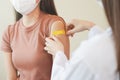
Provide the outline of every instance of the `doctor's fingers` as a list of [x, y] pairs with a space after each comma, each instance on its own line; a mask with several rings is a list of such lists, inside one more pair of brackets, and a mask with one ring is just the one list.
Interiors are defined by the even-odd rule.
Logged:
[[54, 41], [50, 38], [46, 38], [45, 41], [47, 42], [51, 42]]
[[69, 36], [73, 36], [76, 32], [76, 29], [72, 29], [72, 30], [67, 31], [67, 35]]
[[43, 48], [50, 54], [54, 56], [55, 54], [55, 52], [54, 48], [48, 47]]
[[53, 40], [49, 38], [44, 39], [46, 40], [46, 44], [54, 45], [56, 42]]
[[44, 50], [46, 50], [48, 53], [53, 55], [55, 55], [51, 53], [53, 53], [53, 50], [49, 47], [45, 47]]
[[46, 46], [47, 47], [51, 49], [51, 48], [55, 48], [53, 47], [57, 44], [53, 43], [46, 42], [45, 44]]
[[46, 43], [50, 45], [56, 46], [58, 44], [62, 44], [62, 43], [59, 39], [54, 36], [50, 37], [53, 39], [46, 38]]

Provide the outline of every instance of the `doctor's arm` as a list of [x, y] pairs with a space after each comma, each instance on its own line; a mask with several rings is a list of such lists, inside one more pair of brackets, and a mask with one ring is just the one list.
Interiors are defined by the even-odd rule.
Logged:
[[[50, 52], [56, 52], [55, 54], [51, 54], [55, 56], [53, 64], [52, 71], [51, 80], [94, 80], [94, 75], [90, 70], [87, 64], [82, 61], [81, 61], [80, 57], [73, 58], [72, 57], [69, 61], [64, 54], [64, 50], [62, 44], [57, 38], [53, 37], [52, 39], [48, 38], [46, 40], [46, 48], [47, 46], [46, 50]], [[77, 52], [79, 52], [78, 50]], [[75, 54], [77, 54], [76, 52]]]
[[88, 36], [89, 38], [93, 37], [98, 34], [101, 34], [103, 31], [100, 27], [93, 23], [94, 22], [84, 20], [74, 19], [72, 20], [71, 20], [67, 26], [67, 35], [72, 36], [76, 33], [81, 32], [87, 30], [89, 31]]
[[51, 80], [61, 80], [62, 76], [63, 78], [63, 73], [64, 73], [67, 67], [66, 66], [67, 62], [68, 64], [68, 60], [64, 52], [64, 47], [60, 40], [57, 38], [56, 37], [52, 37], [52, 39], [50, 38], [46, 38], [46, 45], [45, 50], [46, 50], [51, 54], [54, 56], [55, 56], [53, 63], [52, 71]]

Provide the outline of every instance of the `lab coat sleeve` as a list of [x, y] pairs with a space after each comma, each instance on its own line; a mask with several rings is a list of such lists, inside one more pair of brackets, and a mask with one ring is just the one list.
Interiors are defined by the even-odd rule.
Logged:
[[55, 57], [53, 65], [52, 72], [51, 80], [94, 80], [95, 76], [88, 67], [86, 63], [84, 63], [84, 61], [78, 59], [76, 60], [68, 61], [66, 57], [63, 52], [58, 52]]
[[55, 56], [53, 63], [52, 73], [51, 80], [60, 80], [60, 78], [64, 71], [65, 67], [68, 62], [67, 58], [64, 54], [63, 52], [59, 51], [58, 51]]
[[94, 26], [93, 26], [90, 30], [88, 34], [88, 37], [89, 39], [96, 36], [96, 35], [100, 34], [104, 32], [105, 31], [98, 26], [96, 25]]

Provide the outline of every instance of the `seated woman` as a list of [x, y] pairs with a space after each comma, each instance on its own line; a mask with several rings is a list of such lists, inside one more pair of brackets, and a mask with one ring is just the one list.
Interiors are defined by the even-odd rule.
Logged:
[[[6, 61], [7, 75], [7, 79], [10, 80], [18, 80], [16, 79], [23, 80], [50, 80], [53, 60], [52, 58], [53, 56], [47, 53], [44, 49], [45, 43], [45, 39], [46, 37], [50, 37], [54, 31], [60, 30], [64, 30], [62, 31], [66, 32], [65, 24], [64, 20], [60, 17], [57, 16], [57, 13], [54, 4], [53, 0], [11, 0], [11, 2], [16, 11], [17, 11], [16, 16], [16, 20], [15, 24], [11, 25], [9, 25], [3, 34], [2, 41], [1, 49], [5, 54]], [[69, 40], [65, 32], [64, 34], [55, 36], [64, 44], [65, 50], [65, 55], [69, 57]], [[19, 74], [19, 75], [17, 74], [18, 72]]]

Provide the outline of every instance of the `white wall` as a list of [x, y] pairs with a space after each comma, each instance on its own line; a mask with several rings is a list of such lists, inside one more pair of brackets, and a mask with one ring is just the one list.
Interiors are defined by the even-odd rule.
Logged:
[[[65, 20], [67, 23], [70, 19], [77, 18], [87, 20], [88, 20], [92, 21], [101, 26], [103, 26], [103, 28], [108, 25], [105, 18], [103, 11], [103, 9], [97, 5], [96, 0], [55, 0], [56, 5], [59, 15], [62, 16]], [[8, 26], [7, 25], [14, 22], [14, 18], [12, 10], [11, 5], [9, 2], [9, 0], [1, 0], [0, 3], [0, 39], [4, 28]], [[80, 41], [86, 39], [87, 37], [87, 32], [82, 32], [84, 33], [80, 33], [74, 36], [75, 37], [71, 39], [71, 51], [72, 51], [79, 45]], [[5, 80], [5, 71], [3, 58], [3, 54], [0, 53], [0, 80]]]
[[[8, 24], [13, 23], [13, 18], [14, 20], [13, 15], [10, 3], [9, 4], [9, 0], [0, 0], [0, 40], [1, 38], [2, 33], [5, 28], [5, 26], [6, 28]], [[3, 57], [3, 54], [0, 53], [0, 80], [6, 80], [5, 73], [5, 69]]]

